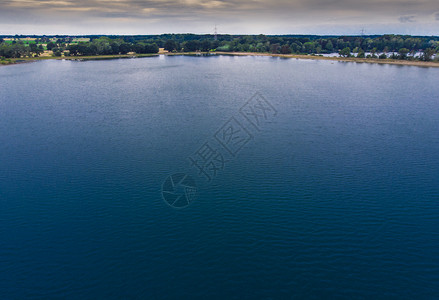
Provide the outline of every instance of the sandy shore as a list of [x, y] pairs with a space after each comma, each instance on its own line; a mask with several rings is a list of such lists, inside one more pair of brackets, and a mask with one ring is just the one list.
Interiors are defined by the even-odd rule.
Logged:
[[410, 66], [431, 67], [439, 67], [439, 62], [435, 62], [431, 61], [430, 62], [420, 61], [397, 60], [391, 59], [382, 59], [366, 58], [344, 57], [328, 57], [308, 55], [284, 54], [257, 53], [251, 52], [215, 52], [216, 54], [227, 55], [252, 56], [267, 56], [289, 58], [319, 60], [342, 61], [346, 62], [367, 63], [387, 64], [402, 65]]
[[[212, 54], [220, 55], [243, 56], [266, 56], [288, 58], [315, 60], [322, 60], [348, 62], [380, 64], [389, 64], [405, 66], [432, 67], [439, 67], [439, 62], [411, 61], [404, 60], [382, 59], [346, 57], [328, 57], [308, 55], [284, 54], [256, 53], [252, 52], [213, 52]], [[111, 55], [89, 56], [78, 56], [56, 57], [47, 56], [43, 57], [13, 59], [11, 64], [36, 61], [41, 60], [52, 59], [63, 60], [61, 59], [70, 60], [88, 60], [111, 59], [124, 58], [147, 57], [162, 55], [188, 55], [207, 54], [209, 53], [191, 52], [168, 53], [160, 52], [156, 54], [139, 54]]]

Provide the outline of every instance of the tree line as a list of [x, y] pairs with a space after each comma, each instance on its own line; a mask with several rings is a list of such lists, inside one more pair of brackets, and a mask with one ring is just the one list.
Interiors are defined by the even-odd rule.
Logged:
[[134, 42], [127, 42], [120, 38], [114, 39], [107, 37], [101, 37], [88, 42], [82, 42], [75, 44], [69, 44], [66, 48], [68, 55], [72, 56], [85, 55], [89, 56], [98, 55], [111, 55], [126, 54], [132, 52], [139, 54], [143, 54], [158, 53], [160, 48], [154, 43], [148, 43], [142, 40]]
[[1, 38], [0, 41], [0, 57], [7, 58], [11, 58], [30, 57], [34, 55], [38, 56], [39, 55], [44, 52], [44, 48], [40, 45], [35, 44], [31, 44], [27, 45], [20, 41], [15, 43], [9, 44], [3, 42]]
[[[54, 56], [69, 55], [73, 56], [90, 55], [100, 55], [123, 54], [134, 52], [139, 54], [148, 53], [157, 53], [161, 47], [170, 52], [218, 51], [233, 52], [257, 52], [279, 54], [312, 54], [316, 55], [328, 53], [337, 53], [341, 56], [371, 57], [388, 58], [382, 53], [391, 53], [391, 59], [412, 59], [431, 60], [434, 54], [439, 53], [439, 37], [413, 36], [401, 35], [361, 36], [333, 36], [291, 35], [271, 36], [265, 35], [219, 35], [215, 37], [211, 35], [179, 34], [164, 34], [162, 35], [125, 36], [87, 36], [91, 40], [87, 42], [72, 43], [73, 38], [65, 36], [56, 36], [56, 41], [50, 41], [46, 36], [39, 36], [37, 42], [47, 42], [46, 49], [52, 50]], [[26, 44], [18, 42], [12, 44], [2, 43], [0, 38], [0, 56], [7, 57], [20, 57], [32, 55], [38, 55], [42, 52], [41, 45]], [[422, 54], [416, 57], [416, 53]]]
[[[326, 36], [304, 35], [286, 35], [278, 36], [256, 35], [218, 35], [217, 40], [215, 40], [213, 35], [173, 34], [167, 34], [158, 36], [145, 36], [137, 38], [147, 38], [148, 41], [153, 42], [166, 50], [178, 52], [207, 51], [242, 52], [256, 52], [278, 54], [322, 54], [337, 53], [341, 56], [350, 56], [365, 57], [369, 56], [375, 58], [388, 58], [384, 53], [392, 53], [390, 58], [397, 59], [414, 59], [417, 52], [422, 53], [416, 59], [426, 60], [430, 60], [433, 55], [439, 52], [439, 37], [428, 37], [401, 35], [359, 36]], [[130, 37], [133, 41], [138, 37]]]
[[[113, 55], [126, 54], [132, 52], [139, 54], [158, 53], [160, 48], [154, 43], [148, 43], [142, 40], [140, 40], [133, 42], [128, 42], [121, 38], [112, 39], [104, 36], [94, 39], [89, 42], [72, 43], [71, 41], [59, 38], [54, 41], [46, 41], [45, 49], [53, 52], [53, 56], [80, 56]], [[38, 56], [45, 51], [42, 43], [38, 45], [38, 41], [27, 44], [20, 40], [16, 42], [7, 43], [2, 39], [0, 39], [0, 57], [9, 58], [14, 58]]]

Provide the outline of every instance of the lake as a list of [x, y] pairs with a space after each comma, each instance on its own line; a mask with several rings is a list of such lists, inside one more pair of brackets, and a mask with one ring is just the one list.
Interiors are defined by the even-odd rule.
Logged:
[[208, 56], [160, 56], [147, 58], [88, 61], [43, 61], [0, 68], [0, 290], [2, 299], [122, 299], [289, 299], [293, 298], [320, 299], [434, 299], [439, 294], [439, 69], [404, 66], [263, 57]]

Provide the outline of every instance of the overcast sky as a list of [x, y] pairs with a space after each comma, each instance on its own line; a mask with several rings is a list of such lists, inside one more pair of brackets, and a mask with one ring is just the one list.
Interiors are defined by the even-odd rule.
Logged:
[[0, 0], [0, 34], [66, 34], [70, 35], [93, 34], [150, 34], [173, 33], [213, 33], [216, 23], [219, 33], [246, 34], [358, 34], [363, 28], [367, 34], [395, 33], [417, 35], [439, 35], [439, 0], [273, 0], [269, 1], [255, 0], [80, 0]]

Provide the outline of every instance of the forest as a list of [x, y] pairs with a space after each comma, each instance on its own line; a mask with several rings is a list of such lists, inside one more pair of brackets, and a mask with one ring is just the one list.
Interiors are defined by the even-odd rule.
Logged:
[[117, 55], [131, 53], [141, 54], [158, 53], [160, 48], [170, 52], [239, 52], [253, 52], [279, 54], [305, 54], [318, 55], [334, 53], [344, 57], [375, 58], [387, 59], [420, 60], [428, 61], [439, 57], [435, 54], [439, 52], [439, 37], [433, 36], [386, 35], [374, 36], [328, 36], [306, 35], [215, 35], [177, 34], [164, 34], [160, 35], [118, 36], [83, 36], [87, 41], [74, 42], [77, 37], [63, 36], [48, 37], [44, 36], [0, 36], [0, 57], [6, 58], [37, 57], [43, 53], [50, 51], [51, 56], [78, 56]]

